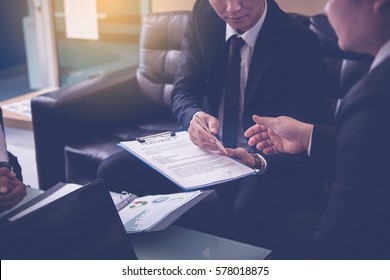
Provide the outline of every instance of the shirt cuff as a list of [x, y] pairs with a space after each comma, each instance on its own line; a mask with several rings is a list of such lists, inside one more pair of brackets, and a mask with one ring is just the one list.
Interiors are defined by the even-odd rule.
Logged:
[[309, 143], [307, 151], [307, 154], [310, 158], [311, 154], [312, 140], [312, 138], [313, 136], [314, 126], [311, 132]]
[[256, 167], [255, 169], [258, 174], [261, 175], [265, 173], [267, 169], [268, 164], [267, 163], [266, 159], [261, 155], [257, 153], [255, 153], [251, 155], [253, 155], [253, 156], [258, 158], [259, 159], [261, 163], [261, 167], [260, 168]]

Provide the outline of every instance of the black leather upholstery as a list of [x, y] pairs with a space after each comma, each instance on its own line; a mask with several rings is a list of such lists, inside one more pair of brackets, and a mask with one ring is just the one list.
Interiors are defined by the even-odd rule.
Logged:
[[188, 20], [189, 12], [177, 12], [166, 14], [157, 14], [147, 17], [144, 21], [141, 32], [140, 45], [140, 59], [137, 72], [137, 80], [141, 91], [152, 100], [160, 104], [163, 104], [169, 107], [171, 100], [171, 93], [173, 85], [173, 80], [178, 68], [178, 62], [180, 57], [181, 41]]
[[[37, 97], [32, 100], [32, 111], [39, 183], [42, 189], [49, 188], [59, 181], [85, 183], [96, 178], [97, 167], [102, 160], [121, 150], [116, 144], [120, 141], [168, 130], [178, 129], [178, 123], [173, 119], [169, 106], [173, 80], [178, 64], [181, 41], [190, 12], [169, 12], [154, 14], [146, 17], [141, 30], [140, 47], [140, 60], [137, 68], [129, 68], [83, 82], [79, 84]], [[332, 97], [342, 96], [344, 90], [350, 86], [368, 67], [361, 68], [362, 63], [368, 65], [371, 58], [342, 52], [337, 48], [337, 39], [326, 18], [322, 14], [311, 18], [295, 14], [295, 17], [318, 34], [323, 44], [324, 54], [331, 73], [342, 92], [332, 93]], [[355, 65], [350, 64], [349, 60], [357, 61]]]
[[121, 150], [116, 144], [120, 141], [133, 139], [150, 134], [179, 128], [171, 113], [169, 106], [174, 76], [177, 70], [182, 38], [190, 12], [171, 12], [154, 14], [145, 18], [141, 31], [139, 63], [138, 68], [129, 68], [97, 78], [35, 98], [31, 101], [39, 183], [42, 189], [47, 189], [59, 181], [86, 183], [96, 178], [96, 172], [98, 164], [110, 155]]

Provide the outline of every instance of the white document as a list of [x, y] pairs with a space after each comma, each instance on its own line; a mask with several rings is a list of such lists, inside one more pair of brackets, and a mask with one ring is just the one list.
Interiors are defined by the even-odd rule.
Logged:
[[127, 233], [136, 232], [141, 232], [150, 228], [159, 222], [168, 215], [189, 201], [201, 194], [201, 191], [159, 195], [153, 195], [136, 198], [129, 204], [119, 211], [119, 215]]
[[175, 183], [184, 190], [191, 190], [229, 181], [247, 176], [256, 174], [256, 171], [226, 156], [213, 152], [202, 149], [191, 142], [188, 132], [187, 131], [177, 132], [175, 136], [167, 135], [158, 135], [155, 137], [151, 136], [143, 142], [137, 141], [138, 140], [122, 142], [119, 145], [139, 158], [164, 175]]
[[66, 37], [70, 39], [80, 39], [97, 40], [99, 39], [98, 26], [98, 17], [97, 13], [96, 0], [64, 0], [65, 21], [66, 29]]

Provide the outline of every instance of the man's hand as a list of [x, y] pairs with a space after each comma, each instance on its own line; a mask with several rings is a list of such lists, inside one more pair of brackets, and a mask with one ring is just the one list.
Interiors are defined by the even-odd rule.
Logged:
[[294, 154], [302, 152], [308, 149], [309, 144], [313, 127], [313, 125], [301, 122], [289, 117], [284, 117], [284, 116], [275, 118], [267, 117], [261, 117], [254, 115], [253, 120], [257, 123], [247, 130], [244, 135], [250, 138], [248, 142], [250, 146], [256, 145], [257, 149], [262, 150], [265, 154], [286, 153]]
[[9, 178], [9, 183], [11, 187], [7, 193], [3, 194], [0, 195], [0, 213], [6, 210], [10, 209], [21, 201], [23, 200], [23, 199], [26, 195], [26, 186], [20, 181], [15, 177], [11, 177], [13, 178]]
[[6, 167], [2, 167], [1, 169], [0, 167], [0, 194], [4, 194], [10, 191], [10, 190], [13, 186], [10, 183], [10, 179], [16, 177], [16, 174], [11, 170]]
[[237, 160], [243, 164], [251, 168], [255, 168], [255, 161], [253, 157], [248, 151], [243, 148], [236, 148], [234, 149], [230, 148], [226, 148], [227, 152], [228, 152], [228, 156]]
[[218, 131], [219, 125], [219, 121], [214, 117], [210, 115], [200, 111], [195, 114], [208, 126], [208, 128], [213, 135], [209, 134], [201, 125], [194, 116], [192, 119], [188, 130], [190, 137], [191, 141], [196, 145], [204, 149], [211, 150], [218, 150], [218, 147], [215, 141], [214, 135], [216, 135]]

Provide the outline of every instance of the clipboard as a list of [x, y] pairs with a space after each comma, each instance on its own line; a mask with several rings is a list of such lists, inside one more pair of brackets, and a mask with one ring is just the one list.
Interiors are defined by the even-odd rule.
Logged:
[[[161, 231], [166, 229], [189, 210], [211, 194], [215, 192], [215, 190], [203, 190], [200, 194], [196, 196], [168, 214], [152, 226], [144, 230], [136, 231], [126, 230], [126, 223], [124, 223], [125, 229], [128, 234], [135, 234], [144, 232], [148, 232]], [[134, 200], [143, 198], [132, 194], [115, 205], [118, 212], [126, 210], [126, 206], [130, 205]], [[165, 195], [160, 196], [169, 196], [169, 194]]]
[[[36, 196], [16, 209], [9, 212], [5, 215], [1, 217], [1, 222], [4, 223], [8, 220], [13, 221], [15, 216], [15, 220], [20, 218], [42, 207], [51, 202], [51, 201], [47, 203], [44, 203], [45, 199], [48, 199], [58, 191], [62, 189], [67, 184], [62, 182], [60, 182], [55, 185], [46, 191], [41, 193], [40, 195]], [[75, 186], [74, 187], [70, 192], [75, 191], [78, 189], [83, 187], [83, 185], [79, 185], [71, 184]], [[63, 194], [66, 195], [70, 193], [68, 193]], [[56, 200], [53, 197], [53, 201]], [[40, 206], [41, 201], [42, 205]]]
[[36, 189], [31, 187], [27, 185], [26, 191], [26, 195], [23, 199], [23, 200], [13, 207], [12, 208], [1, 213], [0, 214], [0, 219], [1, 219], [10, 213], [21, 207], [25, 204], [39, 196], [43, 194], [45, 192], [42, 190]]
[[57, 192], [61, 193], [59, 197], [17, 219], [7, 222], [0, 226], [0, 259], [68, 259], [72, 260], [83, 259], [136, 259], [137, 257], [109, 194], [102, 180], [98, 179], [83, 186], [74, 186], [75, 191], [70, 191], [65, 194], [64, 190], [70, 190], [69, 184], [62, 183], [58, 184], [40, 197], [41, 202]]
[[218, 152], [205, 150], [193, 144], [187, 131], [182, 131], [176, 132], [168, 131], [140, 138], [132, 141], [126, 141], [118, 143], [119, 146], [133, 155], [169, 179], [185, 191], [196, 190], [238, 179], [251, 175], [258, 175], [257, 170], [251, 168], [229, 157]]
[[155, 134], [142, 137], [137, 137], [136, 140], [137, 141], [140, 143], [146, 143], [144, 142], [148, 141], [161, 137], [172, 137], [176, 136], [176, 133], [173, 131], [165, 131], [167, 132], [163, 132]]

